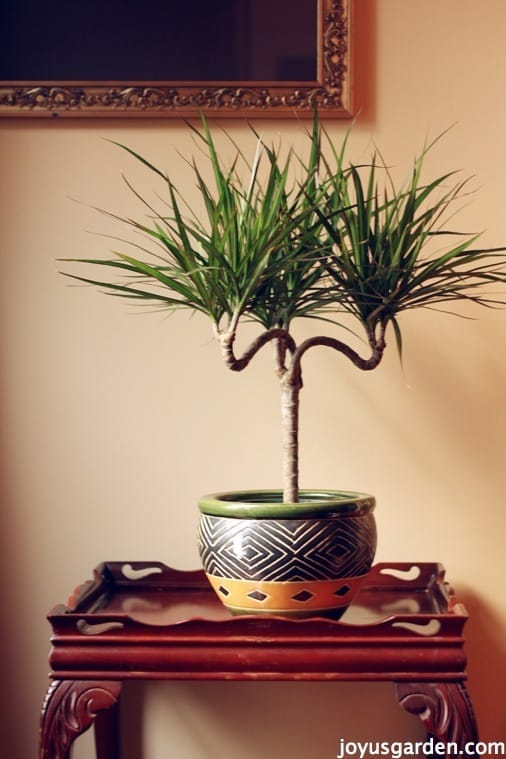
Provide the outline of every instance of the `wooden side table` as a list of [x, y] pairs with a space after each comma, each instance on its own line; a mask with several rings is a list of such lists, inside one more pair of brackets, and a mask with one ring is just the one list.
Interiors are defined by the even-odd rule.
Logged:
[[97, 759], [119, 759], [118, 702], [124, 680], [253, 680], [392, 681], [397, 699], [405, 710], [419, 716], [429, 734], [438, 740], [457, 743], [460, 748], [477, 740], [477, 728], [465, 684], [466, 679], [463, 628], [468, 615], [444, 579], [444, 568], [436, 563], [374, 565], [360, 592], [339, 622], [321, 618], [287, 619], [271, 616], [231, 616], [216, 598], [202, 572], [180, 572], [157, 562], [105, 562], [95, 569], [93, 579], [78, 587], [66, 604], [53, 607], [48, 616], [53, 632], [49, 661], [51, 682], [42, 708], [39, 759], [70, 759], [72, 742], [94, 723]]

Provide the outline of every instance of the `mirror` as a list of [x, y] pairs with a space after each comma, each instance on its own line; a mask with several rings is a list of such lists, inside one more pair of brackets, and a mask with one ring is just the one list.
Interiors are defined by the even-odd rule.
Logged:
[[0, 25], [3, 31], [0, 53], [0, 116], [135, 116], [190, 117], [202, 112], [209, 116], [291, 116], [295, 112], [311, 112], [316, 106], [327, 116], [350, 117], [350, 23], [349, 0], [236, 0], [193, 0], [187, 3], [167, 0], [87, 0], [87, 5], [60, 0], [37, 3], [30, 0], [1, 4]]

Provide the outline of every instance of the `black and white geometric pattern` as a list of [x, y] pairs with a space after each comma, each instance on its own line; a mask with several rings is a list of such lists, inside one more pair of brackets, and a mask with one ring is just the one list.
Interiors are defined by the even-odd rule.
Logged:
[[207, 573], [216, 576], [249, 580], [278, 581], [283, 582], [332, 579], [336, 577], [355, 577], [365, 575], [370, 569], [376, 549], [376, 531], [373, 513], [367, 513], [356, 517], [299, 519], [240, 519], [225, 517], [201, 515], [199, 530], [199, 548], [202, 564]]

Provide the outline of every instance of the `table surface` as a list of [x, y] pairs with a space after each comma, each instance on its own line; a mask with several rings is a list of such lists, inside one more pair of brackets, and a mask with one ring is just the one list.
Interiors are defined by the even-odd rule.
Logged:
[[156, 562], [105, 562], [95, 569], [93, 578], [76, 588], [67, 604], [54, 607], [48, 615], [53, 630], [50, 660], [53, 678], [78, 677], [80, 672], [89, 677], [229, 679], [412, 679], [414, 672], [418, 678], [465, 679], [465, 662], [462, 631], [467, 618], [466, 610], [456, 599], [440, 564], [377, 564], [372, 570], [356, 598], [339, 621], [318, 617], [291, 619], [276, 616], [232, 615], [220, 602], [210, 587], [202, 571], [182, 572]]
[[466, 609], [456, 599], [452, 589], [446, 581], [444, 567], [435, 563], [399, 563], [375, 565], [352, 603], [339, 621], [318, 617], [291, 619], [273, 616], [234, 615], [221, 604], [201, 571], [178, 571], [158, 562], [104, 562], [95, 569], [93, 579], [77, 587], [66, 605], [57, 605], [47, 614], [55, 634], [64, 634], [78, 622], [82, 626], [116, 621], [123, 623], [125, 630], [142, 627], [159, 628], [161, 632], [176, 632], [186, 625], [204, 630], [210, 622], [222, 628], [263, 629], [268, 619], [272, 628], [324, 629], [338, 636], [348, 633], [373, 632], [404, 622], [422, 628], [432, 621], [431, 629], [442, 635], [460, 633], [467, 617]]
[[124, 680], [239, 680], [392, 681], [400, 706], [421, 718], [429, 733], [444, 741], [455, 741], [460, 747], [477, 738], [476, 724], [467, 691], [463, 631], [468, 614], [445, 579], [444, 567], [435, 563], [375, 564], [349, 608], [338, 621], [321, 617], [294, 620], [277, 616], [233, 615], [220, 603], [202, 571], [178, 571], [158, 562], [106, 562], [95, 568], [92, 578], [77, 587], [66, 604], [58, 604], [47, 615], [52, 628], [50, 660], [51, 683], [42, 709], [39, 756], [43, 759], [69, 759], [72, 742], [95, 721], [98, 759], [119, 758], [117, 705]]

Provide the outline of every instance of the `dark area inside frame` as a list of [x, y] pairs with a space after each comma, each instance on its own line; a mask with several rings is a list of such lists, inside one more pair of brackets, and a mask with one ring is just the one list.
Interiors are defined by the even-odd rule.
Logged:
[[5, 0], [0, 6], [0, 81], [151, 81], [209, 82], [216, 81], [293, 81], [306, 82], [315, 81], [317, 74], [317, 0], [192, 0], [186, 3], [167, 0], [89, 0], [85, 3], [62, 0]]

